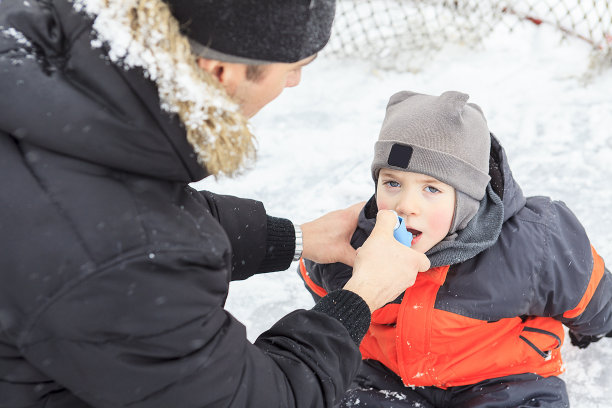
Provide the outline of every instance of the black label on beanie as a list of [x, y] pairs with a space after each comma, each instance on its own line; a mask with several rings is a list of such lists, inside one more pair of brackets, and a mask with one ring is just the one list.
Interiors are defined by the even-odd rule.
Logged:
[[411, 146], [399, 144], [395, 143], [391, 148], [388, 159], [387, 163], [391, 166], [406, 169], [410, 162], [411, 157], [413, 153], [413, 149]]

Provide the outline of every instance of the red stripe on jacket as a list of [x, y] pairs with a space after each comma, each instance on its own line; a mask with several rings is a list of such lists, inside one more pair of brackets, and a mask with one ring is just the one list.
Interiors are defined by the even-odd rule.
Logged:
[[300, 273], [304, 281], [311, 290], [316, 294], [321, 297], [327, 296], [327, 291], [322, 287], [313, 282], [308, 273], [305, 266], [302, 258], [300, 258], [299, 265]]

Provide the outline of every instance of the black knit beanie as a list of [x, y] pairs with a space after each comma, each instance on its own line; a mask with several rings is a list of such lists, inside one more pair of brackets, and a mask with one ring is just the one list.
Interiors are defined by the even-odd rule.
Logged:
[[166, 0], [173, 14], [180, 24], [183, 32], [190, 40], [194, 54], [223, 61], [255, 64], [279, 62], [290, 63], [304, 59], [320, 51], [328, 41], [335, 12], [335, 0]]

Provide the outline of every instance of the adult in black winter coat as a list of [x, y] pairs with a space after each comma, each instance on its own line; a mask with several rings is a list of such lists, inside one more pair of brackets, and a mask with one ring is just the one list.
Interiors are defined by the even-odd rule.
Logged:
[[170, 1], [169, 5], [159, 0], [54, 0], [0, 0], [0, 234], [0, 407], [267, 407], [331, 407], [349, 385], [361, 361], [358, 346], [369, 324], [370, 312], [393, 299], [414, 281], [417, 271], [428, 269], [428, 260], [393, 240], [391, 231], [396, 217], [381, 211], [376, 229], [356, 256], [348, 242], [357, 221], [358, 205], [303, 225], [303, 255], [316, 261], [354, 264], [354, 276], [343, 289], [326, 296], [311, 309], [289, 314], [251, 344], [243, 326], [223, 309], [230, 280], [244, 279], [254, 274], [285, 269], [302, 253], [298, 229], [288, 220], [269, 216], [260, 202], [193, 190], [188, 184], [211, 174], [231, 174], [253, 155], [253, 144], [244, 117], [253, 115], [285, 87], [297, 85], [301, 68], [327, 43], [334, 10], [334, 1], [251, 1], [232, 8], [233, 2]]

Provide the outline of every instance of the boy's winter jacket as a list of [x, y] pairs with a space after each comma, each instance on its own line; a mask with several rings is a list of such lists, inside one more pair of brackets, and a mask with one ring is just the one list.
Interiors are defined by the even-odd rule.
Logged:
[[[496, 139], [492, 137], [491, 165], [492, 187], [503, 201], [503, 224], [495, 243], [476, 255], [452, 265], [434, 265], [429, 271], [419, 274], [414, 285], [395, 301], [374, 312], [370, 328], [360, 347], [364, 359], [377, 360], [400, 376], [405, 385], [447, 387], [474, 384], [487, 379], [523, 373], [534, 373], [546, 377], [559, 374], [563, 371], [560, 349], [564, 336], [563, 323], [574, 336], [599, 336], [612, 331], [612, 276], [592, 246], [581, 224], [563, 203], [544, 197], [525, 197], [512, 177], [504, 151]], [[300, 273], [315, 298], [343, 286], [350, 277], [352, 268], [342, 264], [319, 265], [307, 260], [300, 262]], [[373, 228], [376, 203], [372, 198], [360, 216], [359, 224], [352, 241], [354, 247], [360, 247]]]
[[[328, 298], [312, 310], [294, 311], [250, 344], [244, 326], [223, 308], [230, 280], [244, 279], [256, 273], [286, 269], [291, 263], [295, 243], [291, 221], [268, 216], [260, 202], [196, 191], [187, 184], [207, 176], [198, 163], [178, 118], [162, 111], [156, 88], [138, 69], [125, 70], [110, 62], [102, 50], [91, 48], [91, 22], [73, 9], [71, 1], [0, 1], [0, 232], [3, 239], [0, 254], [0, 408], [147, 407], [331, 407], [348, 386], [362, 361], [351, 335], [360, 340], [363, 333], [350, 333], [338, 318], [369, 320], [367, 306], [354, 317], [341, 316]], [[357, 296], [348, 292], [339, 292], [341, 296]]]

